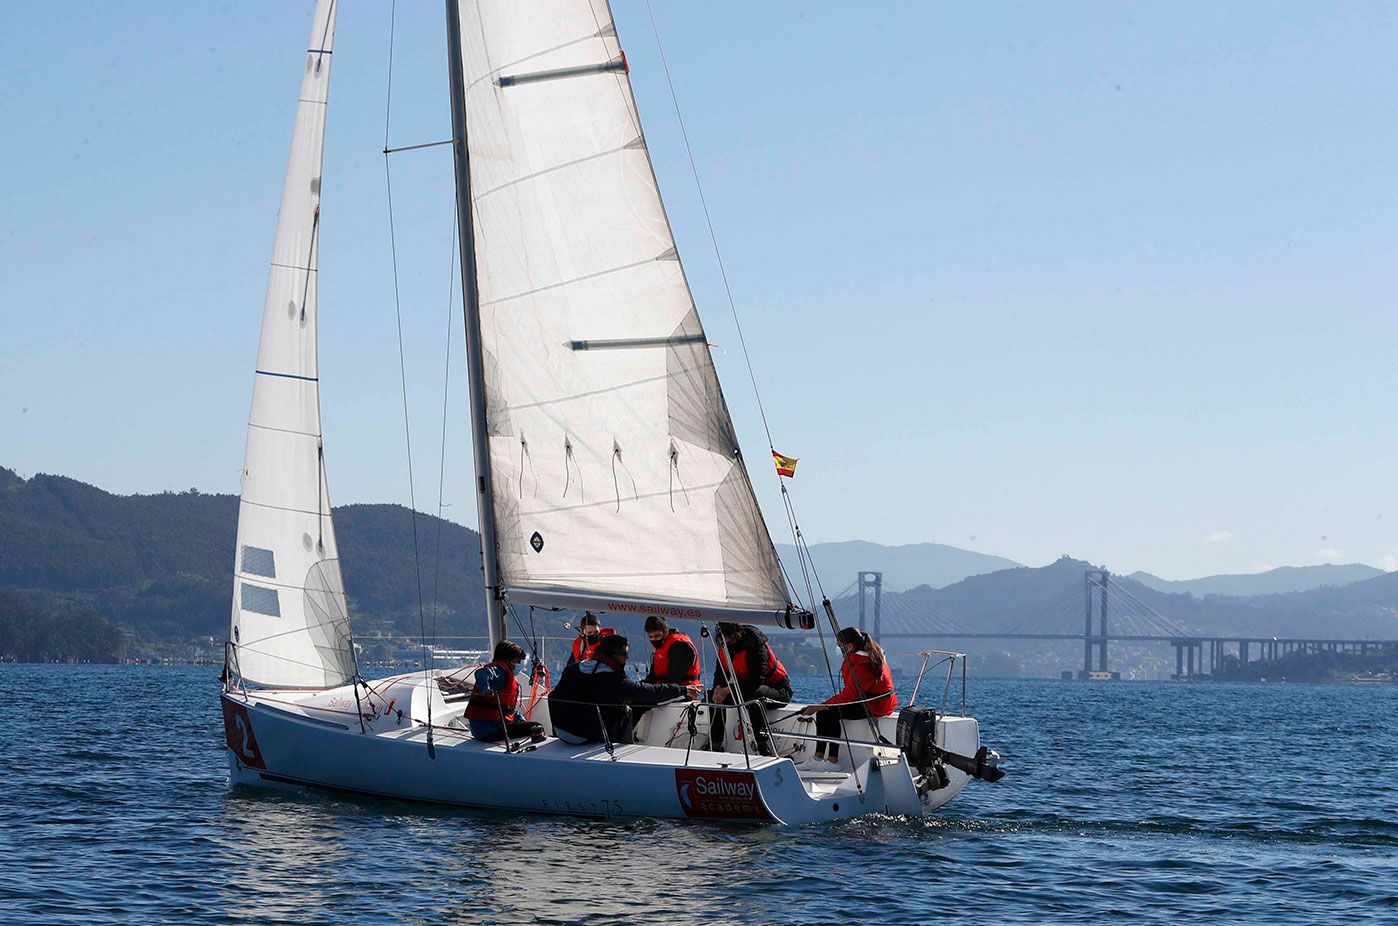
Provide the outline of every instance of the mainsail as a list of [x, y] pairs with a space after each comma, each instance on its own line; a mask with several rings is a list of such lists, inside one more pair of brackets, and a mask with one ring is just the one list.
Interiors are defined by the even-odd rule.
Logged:
[[355, 663], [325, 475], [320, 416], [317, 353], [317, 272], [321, 170], [336, 0], [319, 0], [316, 6], [298, 102], [267, 289], [243, 471], [236, 553], [232, 625], [238, 671], [247, 682], [276, 687], [327, 688], [344, 684], [354, 677]]
[[756, 500], [658, 190], [609, 6], [604, 0], [522, 3], [515, 0], [463, 0], [459, 11], [472, 234], [475, 255], [490, 490], [501, 588], [509, 603], [794, 623], [785, 580]]

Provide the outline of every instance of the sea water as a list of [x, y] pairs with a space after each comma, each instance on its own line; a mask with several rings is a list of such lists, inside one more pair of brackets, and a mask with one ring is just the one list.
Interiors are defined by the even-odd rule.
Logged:
[[[798, 828], [720, 826], [676, 821], [607, 822], [462, 810], [309, 791], [279, 792], [228, 787], [215, 667], [0, 666], [0, 923], [774, 923], [1104, 922], [1172, 923], [1209, 916], [1224, 922], [1398, 923], [1398, 687], [972, 679], [969, 712], [981, 719], [983, 740], [1002, 754], [1007, 777], [995, 786], [974, 781], [940, 814], [925, 819], [876, 818]], [[800, 679], [797, 695], [824, 696], [828, 680]]]

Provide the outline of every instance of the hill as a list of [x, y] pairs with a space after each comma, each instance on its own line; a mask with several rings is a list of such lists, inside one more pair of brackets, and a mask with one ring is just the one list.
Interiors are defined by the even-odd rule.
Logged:
[[[841, 589], [855, 580], [858, 571], [878, 571], [883, 573], [883, 586], [886, 591], [901, 591], [924, 585], [937, 588], [952, 584], [970, 576], [1016, 567], [1018, 563], [1005, 558], [936, 543], [923, 543], [895, 546], [886, 546], [871, 542], [856, 540], [815, 544], [809, 547], [812, 559], [828, 590]], [[791, 575], [800, 575], [795, 547], [787, 544], [777, 544], [778, 553]]]
[[[1207, 596], [1161, 592], [1126, 577], [1116, 577], [1124, 591], [1186, 633], [1210, 636], [1222, 635], [1379, 638], [1398, 639], [1398, 573], [1381, 573], [1373, 578], [1338, 587], [1328, 586], [1307, 591], [1245, 597]], [[1095, 566], [1066, 556], [1042, 568], [1021, 567], [968, 578], [941, 589], [925, 587], [884, 595], [883, 610], [888, 628], [919, 615], [933, 615], [956, 626], [980, 632], [1011, 631], [1081, 634], [1084, 610], [1083, 574]], [[857, 614], [857, 601], [837, 602], [841, 614]]]
[[1381, 576], [1384, 571], [1361, 563], [1339, 565], [1329, 564], [1297, 567], [1285, 566], [1254, 574], [1224, 574], [1185, 580], [1166, 580], [1140, 570], [1127, 577], [1157, 591], [1173, 593], [1189, 593], [1201, 597], [1207, 595], [1250, 596], [1304, 591], [1327, 586], [1340, 586]]
[[[194, 491], [120, 496], [63, 476], [37, 475], [27, 481], [0, 467], [0, 658], [102, 659], [134, 644], [182, 642], [226, 635], [230, 606], [237, 498]], [[813, 547], [828, 590], [844, 588], [858, 569], [884, 569], [883, 631], [903, 630], [911, 617], [929, 614], [962, 628], [1078, 634], [1083, 626], [1083, 573], [1092, 565], [1066, 557], [1042, 567], [1002, 566], [1010, 561], [935, 544], [894, 547], [854, 542]], [[1239, 597], [1165, 592], [1121, 576], [1121, 588], [1186, 632], [1200, 635], [1398, 637], [1398, 573], [1382, 573], [1370, 579], [1300, 591]], [[347, 591], [357, 634], [417, 635], [417, 577], [410, 510], [396, 505], [348, 505], [334, 510]], [[430, 600], [439, 530], [441, 537], [439, 635], [484, 634], [478, 534], [457, 524], [419, 514], [424, 593]], [[992, 672], [1051, 675], [1080, 659], [1080, 644], [977, 641], [972, 649], [997, 657]], [[1113, 647], [1113, 662], [1162, 665], [1170, 654], [1158, 644]], [[854, 623], [858, 603], [849, 597], [835, 602], [842, 623]], [[968, 575], [937, 588], [931, 585], [964, 569], [997, 570]], [[898, 584], [931, 574], [927, 582], [896, 592]], [[916, 641], [898, 641], [896, 649], [909, 650]]]
[[[237, 509], [237, 497], [189, 492], [120, 496], [63, 476], [37, 475], [25, 481], [9, 470], [0, 468], [0, 588], [49, 611], [60, 601], [128, 625], [140, 639], [187, 639], [203, 636], [224, 637], [228, 628]], [[411, 514], [404, 506], [375, 504], [335, 508], [336, 526], [351, 614], [360, 633], [382, 629], [417, 634], [418, 620]], [[424, 592], [430, 599], [438, 531], [441, 539], [439, 633], [448, 634], [482, 633], [483, 618], [478, 534], [459, 525], [419, 513], [418, 528], [422, 543]]]

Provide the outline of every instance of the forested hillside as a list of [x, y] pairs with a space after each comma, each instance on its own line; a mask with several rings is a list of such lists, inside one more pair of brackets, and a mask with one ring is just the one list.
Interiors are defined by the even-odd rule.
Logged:
[[[0, 659], [104, 659], [156, 645], [226, 637], [230, 612], [237, 498], [188, 492], [119, 496], [63, 476], [38, 475], [26, 480], [0, 468], [0, 592]], [[1123, 587], [1188, 633], [1398, 638], [1398, 572], [1347, 585], [1286, 594], [1234, 597], [1169, 594], [1121, 577]], [[334, 510], [350, 612], [358, 636], [417, 636], [420, 628], [411, 512], [397, 505], [351, 505]], [[1090, 564], [1066, 557], [1041, 568], [1018, 567], [970, 577], [949, 586], [885, 593], [885, 615], [937, 612], [961, 627], [983, 630], [1029, 629], [1054, 601], [1057, 625], [1039, 631], [1081, 633], [1081, 577]], [[417, 521], [424, 606], [431, 620], [434, 584], [437, 589], [436, 632], [441, 636], [484, 634], [478, 534], [461, 526], [421, 514]], [[1003, 651], [1021, 661], [1041, 657], [1042, 644], [1016, 642], [977, 648]], [[858, 604], [848, 599], [835, 604], [844, 624], [857, 620]], [[1157, 646], [1151, 658], [1170, 655]]]
[[21, 661], [110, 662], [124, 655], [126, 642], [121, 628], [85, 607], [50, 599], [38, 604], [23, 600], [12, 593], [0, 591], [0, 658]]
[[[202, 636], [225, 637], [229, 621], [237, 498], [190, 492], [119, 496], [64, 476], [39, 475], [26, 481], [0, 467], [0, 589], [9, 589], [11, 602], [24, 602], [32, 612], [57, 616], [80, 613], [126, 625], [138, 640], [185, 640]], [[350, 610], [358, 631], [393, 630], [418, 633], [417, 582], [410, 511], [397, 505], [350, 505], [334, 511]], [[425, 604], [430, 608], [435, 578], [439, 587], [438, 629], [441, 634], [480, 633], [482, 624], [478, 534], [463, 527], [421, 514], [417, 515]], [[5, 612], [8, 624], [31, 619]], [[0, 649], [0, 657], [18, 658], [14, 651]]]

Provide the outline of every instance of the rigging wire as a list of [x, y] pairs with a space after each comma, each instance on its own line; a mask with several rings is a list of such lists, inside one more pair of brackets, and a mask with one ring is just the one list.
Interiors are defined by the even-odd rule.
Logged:
[[431, 635], [434, 645], [437, 638], [437, 623], [439, 604], [441, 553], [441, 541], [444, 507], [444, 486], [448, 417], [448, 408], [453, 320], [452, 312], [455, 286], [457, 215], [453, 216], [447, 308], [447, 332], [445, 343], [442, 409], [441, 448], [435, 545], [432, 602]]
[[[676, 90], [660, 36], [658, 26], [650, 0], [646, 0], [646, 7], [660, 59], [701, 207], [733, 320], [770, 451], [776, 453], [773, 437], [733, 293], [721, 252], [693, 152], [685, 126]], [[777, 476], [798, 556], [807, 585], [811, 610], [815, 610], [815, 597], [810, 588], [810, 576], [815, 575], [816, 585], [820, 585], [818, 573], [801, 536], [783, 477]], [[781, 568], [790, 585], [792, 580], [783, 563]], [[830, 678], [834, 686], [833, 671]]]
[[745, 361], [770, 449], [776, 452], [764, 406], [760, 395], [753, 365], [749, 354], [735, 302], [698, 172], [696, 163], [684, 123], [676, 91], [658, 30], [658, 26], [650, 1], [646, 0], [646, 5], [662, 66], [670, 93], [676, 117], [689, 162], [715, 256], [723, 283]]
[[[417, 599], [423, 655], [424, 684], [430, 686], [431, 672], [431, 651], [428, 645], [423, 597], [421, 560], [416, 507], [406, 370], [394, 215], [390, 157], [388, 153], [390, 136], [394, 42], [396, 27], [396, 0], [391, 4], [385, 105], [384, 158], [387, 208], [399, 358], [410, 503]], [[429, 756], [435, 758], [435, 747], [432, 739], [431, 690], [427, 689], [427, 743]]]

